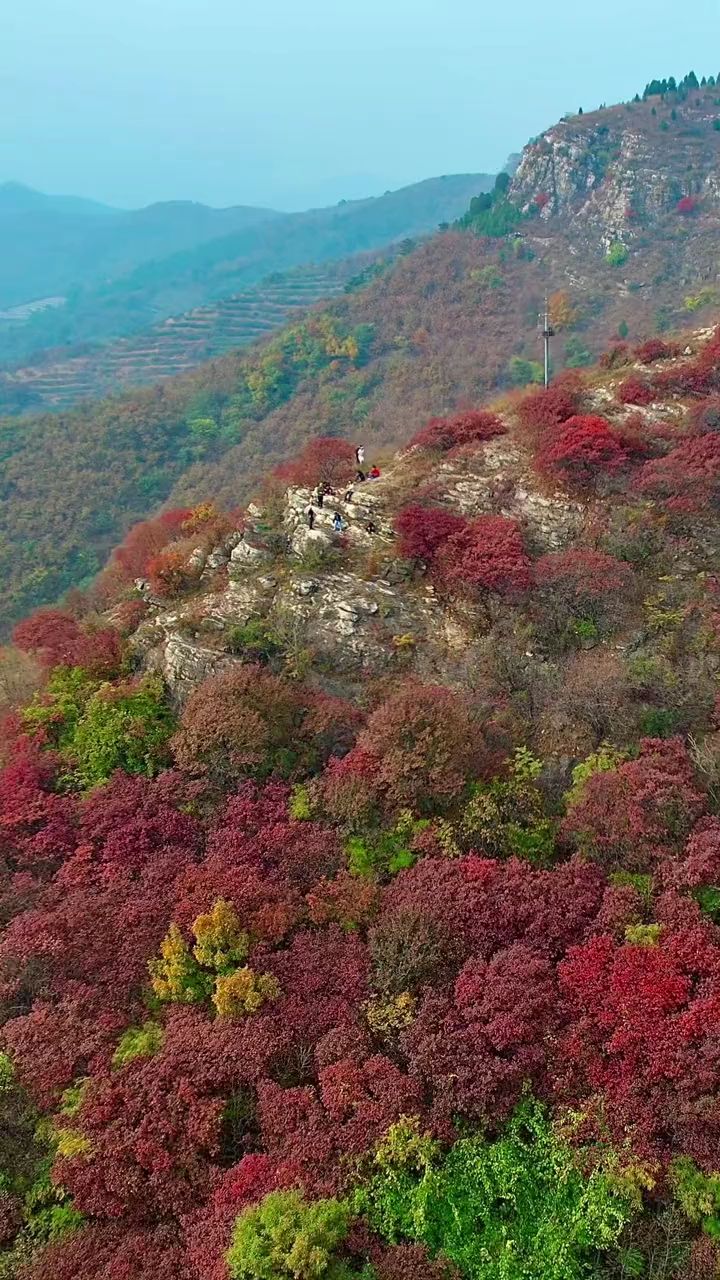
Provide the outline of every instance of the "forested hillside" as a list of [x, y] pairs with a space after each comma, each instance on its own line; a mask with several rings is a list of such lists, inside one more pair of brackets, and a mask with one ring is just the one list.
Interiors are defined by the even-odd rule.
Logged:
[[[120, 268], [117, 264], [81, 286], [73, 288], [64, 306], [39, 313], [22, 325], [1, 325], [1, 365], [27, 364], [48, 348], [71, 347], [135, 333], [162, 319], [227, 296], [256, 283], [272, 273], [311, 263], [318, 265], [379, 248], [399, 239], [436, 230], [438, 223], [459, 217], [473, 195], [492, 187], [493, 178], [483, 174], [461, 174], [433, 178], [374, 198], [341, 202], [337, 206], [294, 214], [262, 216], [255, 210], [208, 210], [196, 205], [159, 205], [131, 215], [152, 239], [153, 250]], [[85, 232], [81, 241], [83, 260], [95, 252]], [[41, 296], [58, 291], [56, 286], [42, 289]], [[67, 262], [67, 248], [60, 255]]]
[[[614, 341], [596, 367], [444, 417], [417, 416], [411, 440], [375, 477], [357, 481], [354, 440], [315, 436], [263, 482], [249, 506], [224, 513], [213, 501], [152, 517], [131, 530], [90, 592], [22, 620], [0, 662], [0, 926], [0, 1275], [7, 1280], [675, 1280], [716, 1280], [720, 1266], [720, 580], [720, 330], [698, 328], [636, 345]], [[360, 336], [323, 331], [338, 359], [360, 359]]]
[[377, 446], [406, 440], [421, 416], [448, 412], [500, 388], [524, 385], [541, 377], [538, 313], [548, 295], [554, 329], [553, 368], [584, 367], [614, 340], [637, 341], [684, 326], [690, 317], [711, 322], [720, 302], [717, 261], [720, 202], [715, 180], [720, 156], [716, 87], [705, 87], [684, 95], [656, 97], [563, 121], [527, 146], [514, 180], [473, 201], [465, 219], [352, 286], [350, 292], [259, 345], [208, 364], [190, 375], [67, 413], [0, 422], [0, 554], [2, 615], [8, 622], [94, 572], [127, 526], [162, 502], [191, 505], [209, 493], [231, 508], [250, 495], [267, 466], [297, 451], [311, 434], [347, 435]]

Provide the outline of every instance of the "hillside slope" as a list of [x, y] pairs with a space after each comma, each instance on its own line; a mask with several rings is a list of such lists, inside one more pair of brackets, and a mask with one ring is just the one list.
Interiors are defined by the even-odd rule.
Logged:
[[[429, 424], [378, 476], [355, 485], [352, 443], [315, 439], [243, 509], [225, 517], [209, 504], [148, 521], [129, 536], [90, 597], [25, 620], [0, 670], [26, 683], [0, 741], [9, 762], [0, 771], [0, 1118], [3, 1158], [1, 1267], [19, 1280], [598, 1280], [649, 1274], [668, 1280], [713, 1280], [720, 1267], [716, 1214], [720, 1145], [720, 732], [720, 329], [613, 352], [600, 369]], [[333, 488], [319, 507], [317, 484]]]
[[69, 407], [80, 400], [93, 398], [171, 377], [199, 366], [210, 359], [255, 342], [290, 321], [292, 316], [322, 299], [330, 299], [341, 292], [349, 280], [367, 267], [372, 255], [361, 255], [317, 267], [300, 267], [285, 273], [279, 272], [244, 291], [165, 320], [134, 337], [108, 342], [85, 353], [58, 358], [50, 351], [42, 362], [6, 373], [0, 372], [0, 413]]
[[[47, 348], [99, 341], [136, 332], [163, 318], [235, 293], [275, 272], [287, 270], [304, 263], [321, 264], [434, 230], [440, 222], [454, 219], [464, 210], [472, 195], [490, 188], [493, 178], [476, 173], [430, 179], [380, 196], [302, 213], [258, 218], [255, 211], [214, 211], [191, 205], [153, 206], [132, 216], [153, 239], [153, 250], [141, 265], [102, 270], [96, 282], [73, 292], [65, 306], [38, 314], [22, 325], [5, 325], [2, 334], [2, 364], [17, 363]], [[185, 220], [212, 218], [213, 234], [197, 232], [185, 245], [178, 244], [166, 222], [172, 212], [185, 214], [180, 226], [186, 232]], [[242, 215], [245, 221], [234, 227], [232, 219]], [[58, 293], [58, 287], [46, 288], [42, 294]]]
[[[214, 362], [191, 375], [72, 413], [4, 422], [0, 428], [0, 453], [5, 461], [0, 492], [0, 565], [3, 574], [2, 615], [9, 621], [93, 571], [127, 525], [159, 503], [191, 504], [211, 493], [232, 508], [252, 492], [266, 467], [296, 451], [310, 434], [345, 435], [376, 446], [405, 441], [425, 418], [540, 376], [537, 316], [549, 294], [555, 329], [553, 366], [583, 366], [626, 334], [632, 342], [685, 325], [691, 315], [706, 323], [717, 314], [720, 223], [712, 180], [720, 161], [714, 90], [706, 90], [675, 105], [650, 100], [565, 122], [526, 148], [507, 200], [495, 205], [493, 217], [508, 204], [513, 212], [511, 231], [496, 236], [482, 235], [484, 212], [472, 216], [469, 227], [436, 235], [358, 289], [258, 348]], [[640, 139], [653, 164], [642, 167], [642, 189], [656, 192], [649, 207], [617, 225], [618, 190], [636, 181], [637, 140], [623, 152], [624, 138]], [[548, 180], [547, 156], [557, 152], [558, 173], [578, 173], [574, 196], [556, 209], [541, 184]], [[678, 189], [689, 189], [685, 145], [697, 146], [691, 207], [674, 198]], [[586, 196], [590, 152], [602, 176]]]

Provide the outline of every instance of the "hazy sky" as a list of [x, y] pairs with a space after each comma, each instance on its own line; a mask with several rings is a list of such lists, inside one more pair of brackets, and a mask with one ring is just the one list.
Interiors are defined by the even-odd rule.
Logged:
[[51, 192], [81, 194], [127, 207], [176, 197], [218, 204], [247, 203], [299, 208], [378, 192], [439, 173], [498, 170], [506, 158], [565, 111], [627, 98], [654, 76], [718, 73], [720, 61], [720, 0], [696, 0], [682, 7], [674, 0], [471, 0], [110, 0], [5, 0], [0, 28], [0, 180], [15, 179]]

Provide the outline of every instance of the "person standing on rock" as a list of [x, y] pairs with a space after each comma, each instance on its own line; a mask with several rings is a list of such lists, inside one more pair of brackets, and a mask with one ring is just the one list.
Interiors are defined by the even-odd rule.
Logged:
[[318, 508], [322, 509], [324, 504], [324, 500], [325, 492], [324, 488], [320, 486], [317, 491], [316, 497], [315, 501]]
[[344, 527], [344, 523], [340, 512], [336, 510], [333, 517], [333, 528], [336, 533], [341, 533]]
[[348, 488], [344, 495], [344, 501], [347, 503], [352, 503], [353, 499], [353, 488]]
[[307, 510], [307, 521], [308, 527], [311, 531], [313, 529], [315, 522], [315, 512], [314, 508], [311, 503]]
[[360, 446], [356, 448], [355, 455], [358, 469], [362, 469], [364, 461], [365, 456], [365, 452], [364, 447]]

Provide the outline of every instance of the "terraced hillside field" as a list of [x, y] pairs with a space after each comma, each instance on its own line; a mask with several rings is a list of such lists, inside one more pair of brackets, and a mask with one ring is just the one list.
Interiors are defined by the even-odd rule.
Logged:
[[0, 411], [15, 412], [33, 408], [64, 408], [80, 400], [112, 392], [125, 386], [151, 383], [193, 369], [205, 361], [252, 342], [282, 326], [291, 316], [323, 298], [331, 298], [342, 292], [346, 283], [367, 262], [364, 256], [322, 266], [309, 266], [269, 278], [263, 283], [213, 303], [167, 319], [136, 336], [77, 355], [48, 360], [0, 374]]

